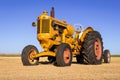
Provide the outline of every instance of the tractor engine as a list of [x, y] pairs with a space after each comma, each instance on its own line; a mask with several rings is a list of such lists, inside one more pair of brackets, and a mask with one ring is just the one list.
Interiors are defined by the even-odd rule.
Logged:
[[66, 42], [66, 37], [69, 38], [71, 37], [71, 39], [74, 33], [74, 27], [69, 24], [66, 23], [66, 21], [61, 21], [54, 18], [54, 8], [52, 8], [51, 12], [51, 16], [48, 16], [48, 12], [46, 11], [44, 11], [42, 15], [39, 16], [37, 20], [37, 24], [36, 25], [34, 21], [33, 24], [33, 26], [37, 26], [37, 38], [41, 45], [44, 50], [47, 51], [53, 47], [54, 45], [58, 45], [62, 43]]

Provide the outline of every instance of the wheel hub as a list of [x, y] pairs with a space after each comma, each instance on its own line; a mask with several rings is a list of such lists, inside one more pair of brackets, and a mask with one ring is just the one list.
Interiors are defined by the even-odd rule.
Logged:
[[29, 53], [29, 58], [33, 63], [34, 59], [35, 55], [36, 55], [36, 51], [35, 50], [31, 50]]
[[69, 63], [70, 59], [70, 52], [68, 48], [66, 48], [63, 54], [64, 61], [66, 64]]
[[110, 62], [111, 57], [110, 54], [107, 54], [108, 63], [109, 62]]
[[96, 39], [95, 43], [94, 44], [94, 49], [97, 61], [98, 60], [101, 58], [102, 51], [102, 47], [101, 44], [100, 39]]

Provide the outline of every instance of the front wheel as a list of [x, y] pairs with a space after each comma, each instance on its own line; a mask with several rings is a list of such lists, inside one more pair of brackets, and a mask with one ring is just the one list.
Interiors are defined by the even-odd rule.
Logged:
[[38, 65], [39, 63], [39, 58], [34, 58], [32, 57], [39, 53], [36, 47], [32, 45], [29, 45], [25, 47], [22, 52], [21, 57], [21, 58], [23, 65], [27, 66], [32, 65]]
[[70, 66], [72, 62], [72, 52], [71, 48], [68, 44], [64, 43], [60, 45], [60, 47], [59, 45], [57, 49], [56, 60], [58, 66]]

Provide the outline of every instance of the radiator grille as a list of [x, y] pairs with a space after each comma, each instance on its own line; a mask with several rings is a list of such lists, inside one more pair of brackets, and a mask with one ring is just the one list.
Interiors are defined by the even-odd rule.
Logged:
[[49, 28], [50, 30], [49, 26], [50, 28], [50, 23], [49, 25], [50, 21], [51, 20], [45, 19], [43, 19], [42, 22], [42, 33], [49, 33]]

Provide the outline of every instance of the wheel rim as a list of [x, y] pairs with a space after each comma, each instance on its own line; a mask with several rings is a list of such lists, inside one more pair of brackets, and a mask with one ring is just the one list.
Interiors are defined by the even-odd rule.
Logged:
[[102, 52], [102, 48], [101, 43], [99, 38], [97, 38], [94, 44], [94, 49], [96, 58], [98, 61], [101, 57]]
[[64, 61], [67, 65], [69, 63], [70, 59], [70, 50], [67, 48], [66, 48], [63, 54]]
[[35, 54], [36, 56], [36, 51], [33, 49], [31, 49], [29, 53], [28, 60], [29, 58], [29, 62], [34, 64], [36, 61], [36, 59], [34, 59]]
[[108, 61], [109, 63], [111, 58], [109, 52], [107, 55], [107, 56]]

